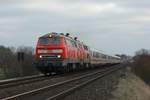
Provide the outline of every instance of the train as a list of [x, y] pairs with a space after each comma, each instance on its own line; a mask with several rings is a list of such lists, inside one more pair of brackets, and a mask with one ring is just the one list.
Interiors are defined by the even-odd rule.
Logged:
[[122, 63], [120, 57], [116, 56], [111, 56], [107, 54], [101, 52], [101, 51], [94, 49], [91, 48], [79, 40], [78, 39], [77, 37], [71, 37], [69, 33], [63, 34], [65, 33], [61, 33], [51, 32], [52, 33], [48, 33], [38, 38], [38, 39], [35, 51], [35, 65], [38, 70], [42, 73], [46, 75], [47, 75], [53, 72], [60, 73], [70, 72], [76, 70], [80, 70], [90, 68], [101, 67], [99, 66], [116, 64]]

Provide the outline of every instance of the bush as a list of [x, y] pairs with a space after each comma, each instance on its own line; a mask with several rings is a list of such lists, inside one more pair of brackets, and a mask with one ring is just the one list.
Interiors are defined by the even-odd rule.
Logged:
[[[0, 46], [0, 77], [1, 79], [8, 78], [16, 77], [25, 76], [38, 74], [37, 70], [36, 69], [33, 65], [33, 48], [31, 47], [20, 47], [17, 49], [16, 49], [12, 47], [11, 48], [9, 47]], [[18, 52], [23, 52], [24, 54], [24, 61], [19, 62], [17, 58], [18, 58], [17, 55]]]
[[132, 71], [137, 75], [143, 79], [146, 83], [150, 84], [150, 51], [148, 50], [143, 49], [137, 52], [136, 53], [136, 54], [133, 59], [132, 67]]

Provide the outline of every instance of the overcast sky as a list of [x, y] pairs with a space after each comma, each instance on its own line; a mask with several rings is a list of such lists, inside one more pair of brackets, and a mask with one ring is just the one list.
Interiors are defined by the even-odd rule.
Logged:
[[0, 0], [0, 45], [10, 46], [14, 46], [16, 47], [24, 45], [25, 46], [35, 46], [38, 37], [49, 32], [65, 32], [63, 33], [69, 32], [76, 36], [87, 44], [92, 47], [112, 54], [121, 53], [129, 54], [133, 55], [135, 51], [136, 51], [142, 48], [150, 49], [150, 0]]

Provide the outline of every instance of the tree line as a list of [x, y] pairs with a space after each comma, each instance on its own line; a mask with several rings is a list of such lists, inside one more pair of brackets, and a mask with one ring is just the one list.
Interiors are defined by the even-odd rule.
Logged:
[[136, 52], [134, 58], [133, 56], [133, 60], [131, 64], [132, 68], [132, 71], [138, 76], [142, 78], [140, 79], [143, 79], [146, 83], [150, 84], [150, 50], [142, 49]]
[[[33, 52], [34, 54], [34, 49], [31, 47], [26, 47], [24, 46], [16, 48], [12, 47], [10, 47], [0, 46], [0, 79], [11, 78], [16, 77], [20, 77], [25, 76], [38, 74], [37, 70], [36, 69], [33, 65], [34, 56]], [[23, 59], [18, 58], [20, 52], [23, 53]]]

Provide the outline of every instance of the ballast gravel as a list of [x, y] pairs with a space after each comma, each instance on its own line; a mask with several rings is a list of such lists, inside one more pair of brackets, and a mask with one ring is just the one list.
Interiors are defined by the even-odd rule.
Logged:
[[61, 100], [109, 100], [113, 97], [112, 92], [113, 91], [115, 90], [116, 86], [118, 83], [120, 78], [125, 78], [126, 76], [126, 72], [127, 72], [126, 68], [124, 68], [109, 75], [97, 80], [92, 83], [91, 83], [84, 87], [74, 92], [70, 95], [66, 97], [63, 99]]

